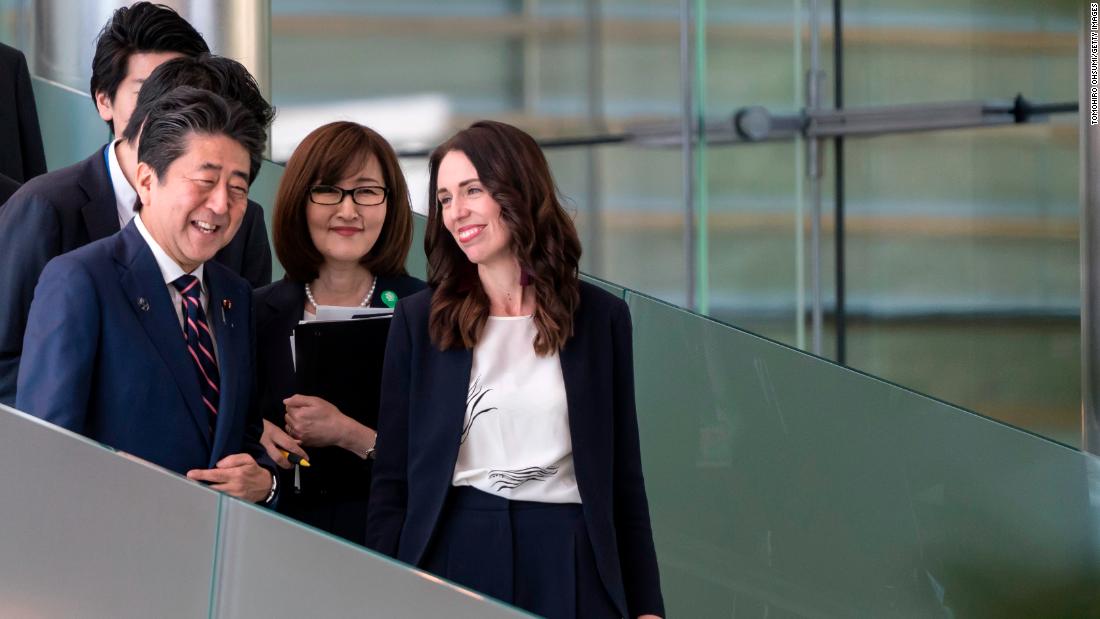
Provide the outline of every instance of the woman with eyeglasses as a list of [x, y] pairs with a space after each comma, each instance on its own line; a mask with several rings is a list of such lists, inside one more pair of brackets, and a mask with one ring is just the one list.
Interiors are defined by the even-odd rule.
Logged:
[[534, 139], [512, 125], [480, 120], [436, 148], [429, 162], [430, 211], [425, 238], [430, 288], [399, 302], [390, 328], [382, 379], [378, 455], [373, 475], [367, 546], [544, 617], [654, 617], [664, 612], [641, 465], [634, 401], [631, 323], [624, 301], [579, 278], [580, 243], [572, 221], [561, 205], [547, 162]]
[[[274, 248], [286, 272], [284, 279], [256, 291], [253, 305], [256, 319], [258, 403], [265, 418], [262, 441], [268, 453], [284, 471], [280, 477], [279, 512], [359, 544], [363, 542], [376, 429], [321, 398], [296, 393], [290, 335], [300, 320], [315, 320], [318, 306], [358, 307], [387, 307], [425, 287], [423, 282], [407, 275], [404, 264], [411, 244], [412, 220], [406, 184], [395, 154], [389, 143], [372, 129], [350, 122], [334, 122], [316, 129], [303, 140], [290, 157], [276, 196], [273, 223]], [[307, 459], [311, 466], [295, 468], [283, 452]]]

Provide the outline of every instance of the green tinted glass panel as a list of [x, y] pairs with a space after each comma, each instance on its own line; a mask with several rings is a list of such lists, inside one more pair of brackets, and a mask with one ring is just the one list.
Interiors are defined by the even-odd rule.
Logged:
[[[429, 147], [479, 117], [506, 120], [539, 137], [602, 133], [620, 128], [623, 122], [676, 121], [679, 115], [679, 3], [673, 0], [526, 2], [504, 1], [413, 1], [273, 0], [271, 38], [274, 103], [291, 117], [313, 108], [317, 125], [335, 117], [332, 112], [314, 107], [346, 103], [345, 113], [375, 127], [400, 150]], [[327, 58], [326, 71], [317, 71], [316, 58]], [[424, 112], [420, 117], [407, 118], [413, 108]]]
[[681, 157], [679, 149], [626, 145], [582, 148], [547, 149], [545, 153], [563, 200], [563, 206], [573, 216], [583, 249], [580, 267], [586, 273], [679, 304], [687, 303], [687, 289], [684, 247], [684, 218], [682, 206]]
[[647, 484], [669, 616], [742, 616], [733, 610], [747, 608], [746, 616], [900, 616], [1083, 616], [1100, 612], [1097, 515], [1089, 500], [1093, 458], [1028, 433], [628, 291], [634, 326], [636, 390]]
[[1040, 101], [1073, 101], [1077, 99], [1076, 57], [1081, 3], [1075, 0], [1054, 0], [1031, 2], [1024, 0], [973, 0], [969, 2], [897, 0], [850, 0], [843, 3], [845, 14], [845, 98], [848, 105], [908, 103], [974, 99], [1011, 99], [1018, 93]]
[[51, 171], [79, 162], [103, 147], [111, 138], [110, 131], [98, 115], [95, 107], [87, 94], [38, 78], [32, 78], [36, 104], [47, 162], [47, 168]]
[[1079, 216], [1077, 145], [1075, 119], [1069, 116], [1046, 125], [884, 137], [878, 140], [850, 141], [846, 151], [848, 178], [848, 303], [851, 314], [848, 365], [1077, 446], [1080, 432]]
[[[696, 150], [695, 206], [698, 214], [697, 251], [699, 271], [695, 306], [703, 313], [796, 346], [809, 347], [804, 319], [809, 307], [808, 215], [810, 207], [805, 168], [806, 150], [801, 138], [786, 141], [736, 145], [700, 142]], [[695, 116], [713, 123], [749, 106], [762, 106], [777, 115], [796, 113], [805, 104], [805, 39], [808, 10], [805, 2], [770, 2], [766, 0], [697, 0], [692, 3], [696, 19]]]
[[[1080, 442], [1080, 301], [1078, 116], [1060, 113], [1027, 125], [882, 136], [874, 139], [850, 139], [845, 143], [847, 304], [848, 322], [846, 364], [1075, 446]], [[1009, 101], [1019, 93], [1036, 103], [1072, 102], [1077, 99], [1078, 38], [1088, 5], [1070, 0], [1043, 2], [914, 2], [910, 0], [859, 0], [845, 3], [845, 103], [848, 107], [962, 100]]]

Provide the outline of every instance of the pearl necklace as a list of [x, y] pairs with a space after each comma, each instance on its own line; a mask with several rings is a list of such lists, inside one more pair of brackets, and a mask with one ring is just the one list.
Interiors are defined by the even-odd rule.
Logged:
[[[359, 305], [366, 308], [369, 304], [375, 290], [377, 282], [377, 278], [375, 277], [372, 282], [372, 284], [366, 296]], [[310, 285], [311, 284], [307, 283], [304, 286], [306, 296], [310, 304], [314, 306], [315, 310], [319, 307], [313, 296]]]

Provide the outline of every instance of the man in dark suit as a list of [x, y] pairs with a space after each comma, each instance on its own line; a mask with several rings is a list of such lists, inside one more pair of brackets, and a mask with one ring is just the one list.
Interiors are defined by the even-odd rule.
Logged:
[[250, 286], [212, 258], [232, 239], [243, 220], [251, 177], [259, 165], [267, 133], [259, 121], [239, 104], [202, 90], [182, 86], [161, 98], [143, 129], [136, 180], [140, 202], [138, 214], [122, 231], [51, 260], [41, 275], [29, 316], [16, 405], [31, 414], [249, 501], [271, 501], [276, 491], [273, 467], [260, 446], [261, 420], [251, 402], [254, 381]]
[[[19, 369], [23, 334], [34, 287], [45, 264], [52, 258], [119, 231], [133, 217], [137, 160], [134, 142], [119, 139], [75, 165], [39, 176], [16, 192], [0, 210], [0, 403], [13, 404], [16, 398], [16, 379]], [[173, 58], [192, 57], [208, 52], [207, 45], [193, 27], [171, 9], [145, 2], [118, 9], [99, 35], [94, 59], [91, 89], [100, 117], [120, 136], [136, 109], [139, 89], [156, 67]], [[271, 282], [271, 256], [261, 206], [248, 202], [240, 232], [215, 258], [257, 287]], [[250, 78], [238, 90], [255, 90], [256, 96], [242, 102], [266, 123], [273, 114]]]
[[46, 165], [40, 127], [27, 64], [23, 52], [0, 43], [0, 135], [4, 136], [3, 146], [0, 150], [0, 173], [17, 182], [21, 183], [46, 172]]

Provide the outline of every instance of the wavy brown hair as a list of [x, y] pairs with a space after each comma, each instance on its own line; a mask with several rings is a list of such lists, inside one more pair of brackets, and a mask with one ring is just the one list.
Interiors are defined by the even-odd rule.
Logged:
[[509, 124], [482, 120], [459, 132], [434, 150], [429, 161], [429, 214], [424, 243], [428, 262], [428, 283], [434, 290], [431, 305], [429, 328], [433, 343], [443, 350], [458, 348], [472, 349], [479, 340], [489, 315], [489, 300], [481, 284], [475, 264], [471, 263], [444, 225], [437, 193], [438, 174], [441, 161], [451, 151], [464, 153], [477, 171], [479, 181], [500, 207], [502, 221], [510, 232], [510, 249], [520, 264], [527, 284], [533, 288], [535, 296], [534, 322], [538, 331], [533, 347], [538, 355], [547, 355], [560, 350], [573, 332], [573, 321], [580, 297], [578, 268], [581, 246], [573, 222], [562, 206], [547, 162], [535, 139]]
[[359, 262], [375, 276], [406, 275], [405, 262], [411, 243], [412, 219], [406, 182], [392, 146], [381, 136], [370, 128], [352, 122], [340, 121], [324, 125], [311, 132], [298, 146], [288, 161], [276, 195], [273, 222], [273, 238], [276, 254], [291, 281], [310, 282], [316, 279], [324, 259], [312, 241], [306, 216], [310, 187], [316, 184], [335, 184], [352, 171], [362, 169], [372, 156], [378, 159], [388, 193], [385, 217], [379, 237], [371, 249]]

